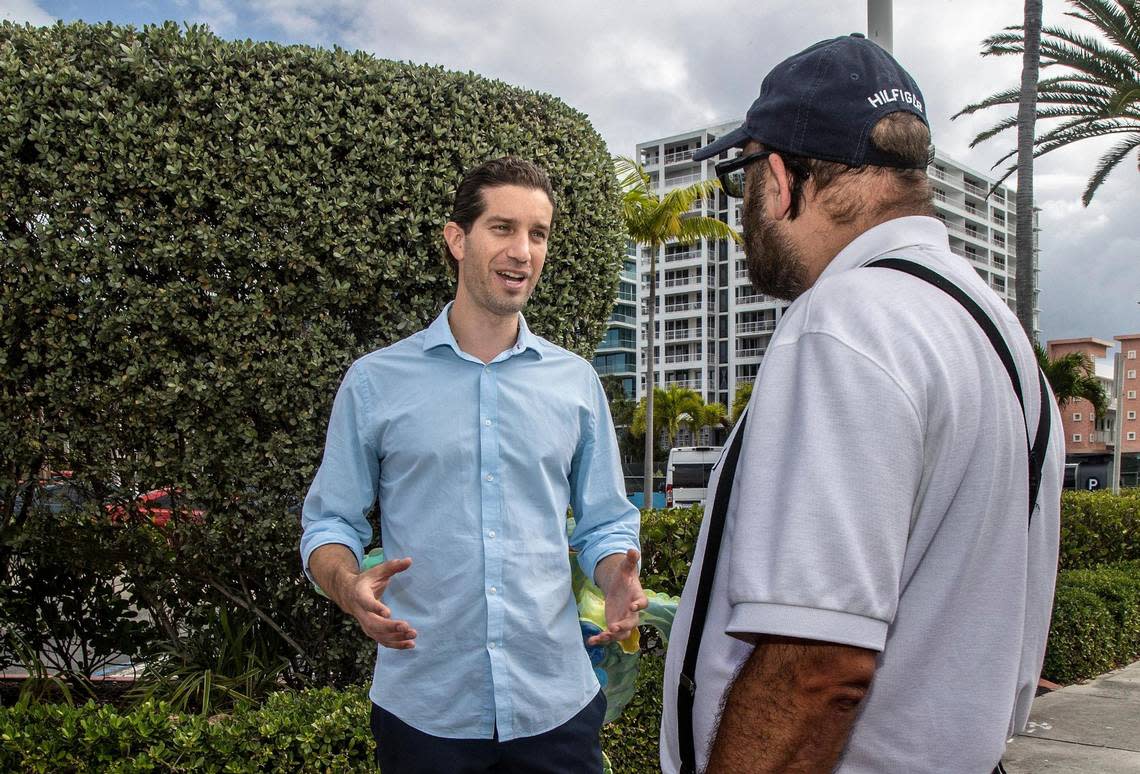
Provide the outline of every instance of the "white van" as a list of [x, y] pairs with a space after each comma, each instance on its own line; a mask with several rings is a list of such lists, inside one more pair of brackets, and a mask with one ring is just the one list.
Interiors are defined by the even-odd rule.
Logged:
[[721, 455], [723, 446], [700, 446], [698, 447], [680, 447], [671, 449], [669, 454], [666, 475], [666, 507], [687, 507], [694, 504], [704, 504], [711, 472]]

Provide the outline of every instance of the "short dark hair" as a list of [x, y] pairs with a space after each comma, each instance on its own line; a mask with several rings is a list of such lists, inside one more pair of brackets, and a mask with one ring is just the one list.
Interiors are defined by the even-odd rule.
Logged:
[[811, 179], [817, 197], [836, 183], [851, 183], [860, 176], [873, 176], [886, 185], [884, 196], [877, 201], [870, 201], [865, 197], [851, 194], [843, 185], [837, 186], [834, 195], [826, 196], [821, 200], [832, 220], [838, 224], [848, 223], [868, 214], [876, 218], [898, 215], [934, 215], [932, 194], [925, 168], [930, 159], [930, 135], [928, 127], [911, 113], [897, 112], [886, 115], [874, 125], [870, 139], [874, 146], [918, 167], [909, 169], [868, 165], [853, 167], [840, 163], [789, 155], [784, 158], [796, 184], [793, 188], [792, 217], [798, 215], [803, 192], [803, 183]]
[[[486, 206], [483, 189], [514, 185], [543, 191], [549, 199], [556, 216], [557, 206], [549, 177], [543, 169], [531, 161], [512, 156], [506, 156], [489, 160], [466, 173], [457, 188], [449, 221], [457, 224], [468, 234], [476, 220], [484, 213]], [[458, 273], [458, 263], [445, 242], [443, 254], [445, 261], [456, 277]]]

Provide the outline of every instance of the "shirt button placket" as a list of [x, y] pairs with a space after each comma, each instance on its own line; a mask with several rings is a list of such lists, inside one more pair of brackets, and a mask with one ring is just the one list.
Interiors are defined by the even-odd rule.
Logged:
[[501, 516], [503, 507], [501, 473], [497, 433], [497, 390], [496, 369], [486, 365], [480, 377], [480, 395], [479, 418], [480, 454], [483, 467], [481, 493], [485, 577], [484, 584], [487, 614], [487, 650], [491, 660], [492, 687], [495, 694], [496, 720], [501, 732], [510, 725], [508, 677], [506, 673], [502, 648], [504, 636], [504, 606], [502, 581], [503, 547], [501, 540], [496, 539], [502, 531]]

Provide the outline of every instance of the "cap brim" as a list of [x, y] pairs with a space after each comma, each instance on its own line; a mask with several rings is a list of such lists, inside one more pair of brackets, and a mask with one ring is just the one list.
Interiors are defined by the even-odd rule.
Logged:
[[730, 148], [743, 147], [751, 139], [743, 125], [716, 140], [712, 143], [695, 151], [692, 157], [694, 161], [701, 161], [714, 156]]

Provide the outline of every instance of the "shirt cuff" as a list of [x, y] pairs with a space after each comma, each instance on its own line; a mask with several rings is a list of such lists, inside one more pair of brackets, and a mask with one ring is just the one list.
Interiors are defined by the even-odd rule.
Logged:
[[311, 572], [309, 565], [309, 560], [312, 553], [318, 548], [324, 545], [335, 544], [340, 544], [352, 551], [356, 558], [359, 567], [363, 562], [363, 549], [358, 545], [352, 545], [342, 537], [328, 536], [316, 538], [312, 544], [307, 544], [304, 549], [302, 555], [304, 572], [311, 583], [319, 588], [319, 585]]
[[881, 652], [884, 648], [888, 627], [887, 622], [847, 612], [780, 604], [747, 602], [734, 604], [725, 632], [730, 635], [749, 635], [764, 634], [799, 638], [854, 646]]
[[594, 576], [597, 564], [605, 557], [614, 554], [624, 554], [631, 548], [641, 550], [636, 542], [632, 542], [627, 539], [615, 537], [604, 541], [591, 547], [587, 550], [579, 552], [577, 556], [580, 568], [586, 576], [592, 583], [597, 583]]

